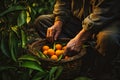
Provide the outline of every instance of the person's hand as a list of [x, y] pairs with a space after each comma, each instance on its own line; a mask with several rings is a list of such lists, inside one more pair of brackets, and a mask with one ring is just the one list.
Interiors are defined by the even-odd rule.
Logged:
[[71, 39], [66, 46], [65, 53], [65, 55], [72, 56], [80, 52], [81, 50], [81, 48], [83, 44], [82, 40], [81, 42], [79, 38], [75, 37], [76, 38]]
[[67, 43], [65, 51], [65, 55], [72, 56], [80, 52], [82, 48], [82, 46], [87, 39], [91, 36], [91, 33], [86, 31], [85, 32], [83, 28], [76, 36]]
[[62, 28], [62, 22], [60, 21], [56, 21], [53, 26], [52, 26], [47, 29], [47, 33], [46, 37], [49, 42], [53, 42], [55, 39], [56, 41], [58, 37], [61, 32]]

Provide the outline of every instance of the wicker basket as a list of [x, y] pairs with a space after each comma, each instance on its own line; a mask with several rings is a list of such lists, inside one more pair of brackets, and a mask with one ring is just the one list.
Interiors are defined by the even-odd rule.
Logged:
[[[58, 61], [50, 60], [52, 59], [41, 58], [39, 59], [41, 63], [43, 68], [48, 69], [49, 69], [54, 66], [62, 66], [63, 67], [63, 71], [61, 77], [60, 75], [59, 80], [72, 80], [80, 75], [80, 73], [82, 62], [81, 57], [85, 54], [85, 50], [83, 50], [81, 55], [81, 53], [80, 53], [68, 59], [62, 59]], [[48, 41], [44, 39], [42, 40], [38, 40], [34, 42], [33, 43], [28, 45], [28, 51], [33, 54], [35, 55], [34, 49], [40, 50], [41, 49], [43, 45], [47, 44], [51, 44], [47, 42]], [[67, 42], [71, 39], [66, 38], [62, 38], [62, 39], [57, 40], [57, 42]]]

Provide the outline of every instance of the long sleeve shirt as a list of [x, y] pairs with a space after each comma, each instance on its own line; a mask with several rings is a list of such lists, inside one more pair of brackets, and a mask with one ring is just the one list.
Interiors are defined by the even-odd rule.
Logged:
[[53, 13], [55, 16], [55, 21], [59, 20], [63, 22], [64, 23], [70, 20], [71, 16], [73, 16], [79, 19], [80, 20], [82, 20], [82, 27], [86, 30], [92, 30], [92, 31], [104, 28], [104, 26], [102, 26], [110, 22], [115, 19], [120, 19], [120, 7], [119, 0], [56, 0], [56, 2], [54, 8]]

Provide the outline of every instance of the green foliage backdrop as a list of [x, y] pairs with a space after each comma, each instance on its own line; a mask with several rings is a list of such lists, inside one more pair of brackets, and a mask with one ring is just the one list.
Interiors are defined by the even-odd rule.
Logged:
[[29, 28], [28, 25], [31, 23], [33, 23], [34, 19], [38, 16], [42, 14], [47, 14], [52, 12], [54, 1], [52, 0], [1, 0], [0, 3], [0, 7], [1, 5], [0, 10], [0, 39], [1, 43], [0, 41], [1, 52], [5, 55], [12, 58], [15, 62], [18, 54], [18, 48], [26, 48], [27, 38], [28, 40], [26, 33], [26, 28], [30, 29]]
[[58, 78], [54, 76], [53, 76], [56, 69], [58, 71], [63, 69], [60, 67], [54, 67], [49, 71], [42, 69], [42, 66], [41, 68], [40, 63], [37, 58], [32, 55], [27, 55], [24, 50], [26, 49], [26, 44], [28, 43], [30, 35], [27, 35], [27, 29], [29, 29], [29, 25], [34, 21], [36, 17], [42, 14], [45, 14], [52, 13], [53, 6], [54, 2], [54, 0], [0, 0], [0, 80], [38, 80], [55, 80]]

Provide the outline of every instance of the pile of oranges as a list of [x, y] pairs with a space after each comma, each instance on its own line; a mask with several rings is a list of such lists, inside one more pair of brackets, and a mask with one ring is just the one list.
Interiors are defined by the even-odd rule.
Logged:
[[[47, 57], [53, 60], [58, 60], [60, 56], [62, 56], [64, 53], [64, 49], [65, 51], [66, 46], [61, 45], [63, 44], [58, 43], [54, 45], [55, 49], [52, 48], [47, 45], [43, 45], [42, 48], [42, 53], [47, 56], [49, 56]], [[68, 58], [66, 55], [65, 58]]]

